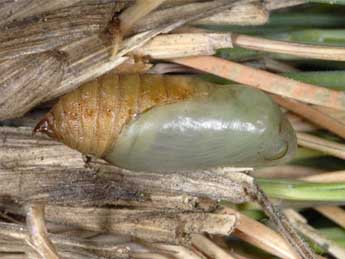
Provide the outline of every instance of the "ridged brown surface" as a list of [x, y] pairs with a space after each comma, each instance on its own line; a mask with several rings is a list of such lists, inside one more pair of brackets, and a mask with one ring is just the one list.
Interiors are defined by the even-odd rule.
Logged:
[[9, 119], [9, 118], [22, 115], [34, 106], [38, 104], [48, 96], [50, 92], [59, 86], [65, 71], [64, 62], [64, 57], [59, 54], [59, 53], [51, 51], [52, 52], [46, 52], [35, 55], [30, 55], [16, 59], [11, 59], [0, 62], [0, 120]]
[[103, 3], [96, 4], [82, 1], [81, 3], [66, 8], [60, 9], [56, 12], [46, 13], [36, 17], [30, 17], [23, 21], [17, 21], [10, 23], [7, 27], [0, 30], [0, 60], [18, 57], [24, 55], [38, 53], [57, 48], [68, 44], [74, 41], [104, 32], [107, 25], [112, 18], [116, 7], [115, 3], [111, 1], [107, 1]]
[[141, 113], [155, 106], [162, 105], [186, 99], [195, 95], [205, 95], [208, 91], [209, 84], [189, 77], [149, 75], [124, 75], [108, 74], [86, 84], [78, 89], [62, 97], [39, 126], [37, 130], [42, 131], [42, 125], [47, 122], [46, 129], [47, 133], [69, 146], [86, 154], [93, 154], [100, 157], [104, 154], [117, 139], [124, 125]]

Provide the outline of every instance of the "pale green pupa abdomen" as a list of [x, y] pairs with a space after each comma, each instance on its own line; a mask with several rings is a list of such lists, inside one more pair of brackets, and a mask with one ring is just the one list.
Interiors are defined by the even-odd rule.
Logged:
[[105, 159], [119, 167], [137, 171], [184, 171], [206, 169], [218, 167], [258, 167], [278, 164], [290, 160], [296, 149], [296, 139], [293, 129], [276, 104], [265, 94], [256, 90], [242, 86], [220, 86], [209, 89], [208, 96], [194, 96], [189, 99], [170, 104], [155, 107], [139, 115], [125, 126], [122, 130], [117, 141], [106, 154]]

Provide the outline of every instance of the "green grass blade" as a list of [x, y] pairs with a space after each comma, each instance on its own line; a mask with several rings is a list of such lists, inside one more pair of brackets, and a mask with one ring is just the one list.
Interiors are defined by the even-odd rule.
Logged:
[[259, 178], [257, 180], [259, 184], [267, 194], [269, 197], [274, 198], [291, 200], [304, 201], [323, 201], [336, 202], [345, 201], [345, 183], [315, 183], [299, 181], [288, 180], [270, 179]]

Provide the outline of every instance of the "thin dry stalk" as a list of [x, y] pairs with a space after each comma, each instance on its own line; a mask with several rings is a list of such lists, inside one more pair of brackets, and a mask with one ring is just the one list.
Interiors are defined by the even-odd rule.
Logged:
[[322, 173], [309, 176], [305, 177], [303, 177], [303, 180], [317, 182], [322, 182], [326, 183], [335, 182], [345, 182], [345, 171], [333, 171], [335, 172]]
[[345, 213], [344, 209], [338, 207], [332, 206], [322, 206], [314, 208], [323, 215], [330, 219], [336, 223], [340, 226], [344, 228], [345, 228]]
[[1, 3], [0, 10], [0, 15], [1, 19], [0, 22], [0, 26], [7, 24], [14, 20], [19, 20], [28, 17], [41, 14], [45, 12], [52, 11], [70, 6], [76, 3], [80, 2], [80, 0], [62, 0], [58, 1], [52, 0], [32, 0], [28, 3], [27, 1], [10, 0], [3, 3]]
[[[345, 228], [345, 212], [342, 208], [334, 206], [320, 206], [313, 208], [316, 210], [326, 217], [333, 221], [342, 227]], [[319, 175], [317, 175], [301, 178], [306, 181], [317, 182], [339, 182], [344, 181], [345, 183], [345, 171], [340, 171], [336, 172], [326, 173]]]
[[228, 47], [232, 47], [232, 43], [231, 34], [227, 33], [183, 33], [179, 34], [174, 34], [164, 35], [158, 36], [154, 39], [141, 48], [134, 51], [133, 54], [140, 56], [149, 56], [154, 59], [163, 59], [180, 57], [202, 55], [212, 55], [216, 53], [216, 49]]
[[337, 243], [324, 237], [315, 229], [309, 225], [307, 223], [303, 216], [301, 215], [297, 212], [291, 209], [288, 209], [284, 211], [284, 212], [291, 221], [291, 222], [300, 233], [312, 240], [316, 243], [322, 247], [327, 250], [327, 252], [334, 256], [335, 258], [339, 258], [340, 259], [345, 258], [345, 249], [337, 244]]
[[345, 112], [322, 106], [316, 105], [312, 106], [319, 111], [323, 113], [328, 114], [333, 118], [334, 118], [340, 121], [344, 121], [345, 117]]
[[[157, 249], [170, 256], [172, 256], [177, 259], [207, 259], [205, 258], [194, 251], [193, 248], [188, 248], [183, 246], [179, 246], [164, 244], [157, 243], [150, 245], [155, 249]], [[152, 257], [146, 257], [148, 259]], [[192, 237], [194, 236], [193, 234]]]
[[[68, 231], [68, 229], [72, 229], [68, 226], [64, 226], [58, 225], [65, 229], [61, 234], [49, 234], [48, 236], [59, 252], [59, 255], [65, 258], [64, 256], [67, 251], [82, 255], [86, 253], [86, 251], [90, 251], [102, 254], [107, 254], [121, 258], [128, 258], [129, 251], [138, 252], [150, 251], [150, 248], [144, 248], [141, 244], [133, 242], [129, 236], [113, 236], [108, 234], [102, 235], [96, 233], [92, 233], [92, 237], [84, 230], [78, 230], [74, 235], [73, 231]], [[9, 248], [8, 243], [17, 245], [10, 248], [12, 252], [26, 252], [30, 247], [26, 241], [28, 238], [28, 232], [24, 225], [6, 223], [0, 222], [0, 235], [7, 238], [11, 237], [10, 241], [5, 243]], [[3, 246], [1, 246], [0, 251], [3, 251]], [[91, 253], [91, 257], [86, 258], [95, 258]]]
[[107, 232], [124, 235], [131, 235], [144, 240], [152, 242], [166, 242], [172, 244], [180, 243], [185, 244], [190, 242], [190, 235], [194, 233], [201, 233], [205, 232], [213, 234], [229, 235], [234, 229], [237, 219], [236, 214], [195, 213], [184, 213], [171, 211], [157, 210], [140, 210], [89, 208], [59, 207], [52, 206], [47, 206], [46, 217], [48, 221], [66, 224], [67, 225], [81, 227], [79, 228], [100, 232]]
[[134, 4], [126, 9], [121, 13], [119, 17], [113, 18], [110, 30], [112, 34], [113, 49], [112, 50], [112, 57], [116, 57], [115, 56], [119, 49], [123, 39], [128, 33], [135, 23], [136, 23], [145, 16], [166, 0], [137, 0]]
[[265, 0], [264, 3], [265, 6], [268, 10], [273, 11], [273, 10], [285, 8], [300, 5], [304, 4], [307, 2], [304, 0], [283, 0], [285, 1], [277, 0]]
[[235, 259], [234, 257], [217, 245], [204, 235], [198, 234], [193, 234], [192, 237], [192, 245], [201, 252], [206, 255], [207, 258], [220, 259]]
[[38, 254], [43, 258], [50, 259], [59, 259], [59, 256], [54, 246], [49, 239], [48, 236], [47, 230], [45, 226], [44, 219], [44, 205], [38, 204], [30, 204], [26, 206], [27, 215], [26, 217], [27, 221], [27, 225], [29, 233], [29, 237], [30, 243]]
[[280, 105], [285, 108], [292, 111], [297, 114], [323, 128], [327, 129], [342, 138], [345, 138], [345, 124], [341, 121], [334, 118], [329, 115], [331, 113], [326, 113], [319, 110], [309, 105], [305, 104], [290, 99], [279, 97], [281, 96], [272, 95], [273, 99]]
[[318, 45], [307, 44], [288, 42], [273, 40], [250, 36], [237, 34], [233, 34], [233, 45], [239, 47], [256, 50], [262, 51], [266, 51], [276, 53], [289, 54], [295, 56], [307, 58], [311, 58], [324, 60], [328, 60], [345, 61], [345, 48], [339, 47], [333, 47]]
[[307, 121], [301, 117], [292, 113], [287, 113], [287, 117], [295, 131], [308, 132], [314, 131], [318, 129], [319, 129], [319, 127]]
[[137, 0], [135, 4], [126, 9], [119, 17], [121, 23], [120, 24], [120, 29], [121, 33], [125, 35], [134, 25], [136, 23], [141, 19], [147, 15], [149, 13], [155, 9], [165, 1], [166, 0]]
[[268, 57], [263, 57], [262, 60], [265, 66], [268, 70], [281, 73], [288, 72], [296, 72], [300, 71], [293, 66], [291, 65], [278, 60], [273, 59]]
[[196, 57], [192, 57], [175, 59], [171, 60], [176, 63], [190, 67], [228, 79], [250, 86], [255, 87], [268, 92], [306, 102], [325, 106], [341, 110], [345, 110], [345, 93], [332, 90], [292, 80], [281, 76], [257, 69], [245, 66], [240, 64], [215, 57], [207, 56], [198, 56]]
[[305, 147], [323, 152], [342, 159], [345, 159], [345, 145], [331, 141], [326, 140], [322, 138], [311, 135], [306, 133], [298, 132], [297, 135], [298, 144], [304, 147]]
[[276, 232], [264, 225], [234, 210], [229, 208], [225, 208], [223, 213], [238, 213], [238, 222], [234, 231], [234, 235], [249, 243], [262, 249], [272, 254], [282, 258], [293, 259], [300, 259], [296, 254], [282, 237]]
[[262, 4], [257, 2], [255, 3], [241, 4], [237, 5], [232, 8], [219, 13], [209, 17], [193, 22], [193, 24], [198, 25], [242, 25], [240, 26], [261, 25], [267, 23], [269, 18], [269, 14]]
[[[263, 4], [258, 2], [253, 1], [253, 3], [241, 3], [233, 7], [233, 8], [222, 11], [212, 16], [196, 21], [191, 24], [198, 24], [217, 25], [221, 24], [232, 25], [261, 25], [267, 22], [269, 14]], [[197, 0], [166, 0], [161, 9], [165, 9], [170, 8], [170, 11], [173, 10], [172, 7], [177, 7], [186, 4], [201, 2]]]
[[302, 177], [314, 177], [314, 175], [322, 175], [323, 170], [311, 167], [302, 166], [294, 165], [282, 165], [280, 166], [271, 167], [263, 168], [259, 169], [253, 172], [252, 175], [258, 178], [259, 177], [269, 178], [290, 179], [294, 179]]
[[223, 11], [231, 8], [236, 5], [238, 6], [248, 4], [254, 1], [252, 0], [244, 0], [240, 1], [226, 0], [228, 1], [220, 0], [215, 1], [195, 2], [177, 6], [165, 9], [161, 9], [153, 12], [149, 15], [140, 20], [140, 23], [138, 23], [133, 27], [132, 32], [136, 33], [152, 29], [158, 27], [156, 26], [167, 24], [172, 19], [178, 18], [182, 19], [187, 16], [190, 16], [190, 12], [195, 12], [202, 13], [209, 9], [218, 4], [225, 4], [222, 9], [219, 9], [218, 12], [212, 13], [199, 18], [194, 20], [198, 20], [215, 15]]

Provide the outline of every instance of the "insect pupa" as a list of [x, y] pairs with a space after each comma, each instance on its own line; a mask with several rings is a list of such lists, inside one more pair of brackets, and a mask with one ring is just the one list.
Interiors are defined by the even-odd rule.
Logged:
[[269, 166], [285, 162], [292, 158], [296, 149], [296, 137], [291, 125], [271, 98], [258, 90], [238, 85], [216, 85], [193, 77], [179, 76], [143, 75], [136, 74], [128, 75], [117, 75], [109, 73], [84, 85], [60, 98], [58, 102], [36, 127], [35, 131], [43, 132], [72, 148], [86, 154], [90, 154], [103, 158], [115, 166], [135, 171], [151, 171], [168, 172], [172, 171], [209, 169], [217, 167], [252, 167]]

